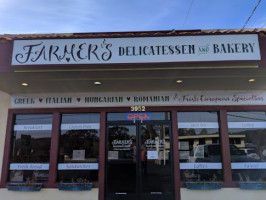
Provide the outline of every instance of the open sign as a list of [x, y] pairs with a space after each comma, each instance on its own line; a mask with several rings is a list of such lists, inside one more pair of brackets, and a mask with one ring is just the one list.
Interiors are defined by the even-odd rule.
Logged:
[[151, 113], [149, 112], [143, 112], [135, 113], [137, 112], [133, 112], [131, 113], [126, 113], [126, 119], [130, 121], [138, 121], [151, 120]]

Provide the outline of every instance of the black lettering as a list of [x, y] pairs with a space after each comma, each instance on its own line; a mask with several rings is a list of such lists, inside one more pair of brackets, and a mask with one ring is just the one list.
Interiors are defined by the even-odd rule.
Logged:
[[77, 51], [77, 54], [78, 58], [82, 60], [87, 58], [87, 56], [85, 57], [81, 57], [81, 53], [83, 49], [83, 45], [87, 44], [85, 43], [81, 43], [83, 44], [80, 44], [78, 48], [80, 49]]
[[249, 52], [248, 47], [249, 46], [245, 43], [242, 43], [242, 49], [243, 53], [248, 53]]
[[41, 43], [33, 45], [27, 45], [23, 47], [24, 52], [26, 49], [27, 47], [28, 49], [26, 53], [25, 52], [26, 57], [25, 55], [26, 59], [23, 61], [20, 60], [24, 58], [24, 55], [22, 54], [17, 54], [15, 57], [16, 61], [22, 64], [28, 62], [29, 59], [31, 54], [33, 53], [32, 49], [35, 47], [42, 45], [43, 42], [41, 42]]
[[181, 53], [180, 46], [178, 45], [175, 46], [176, 54], [180, 54]]
[[218, 44], [213, 44], [213, 47], [214, 53], [219, 53], [220, 52]]
[[187, 45], [182, 45], [182, 54], [188, 54], [187, 49]]
[[132, 56], [131, 49], [132, 47], [127, 46], [126, 49], [126, 55], [128, 56]]
[[70, 58], [66, 58], [66, 55], [71, 55], [71, 56], [75, 62], [76, 60], [74, 56], [74, 52], [75, 44], [73, 44], [72, 43], [70, 52], [68, 52], [68, 47], [66, 44], [64, 48], [64, 52], [63, 56], [59, 56], [59, 59], [62, 60], [65, 58], [68, 59]]
[[91, 54], [95, 54], [93, 55], [95, 56], [97, 60], [99, 60], [98, 56], [96, 52], [96, 50], [99, 48], [97, 47], [99, 46], [90, 44], [88, 48], [88, 60], [92, 59], [91, 58]]
[[[227, 51], [224, 44], [221, 44], [221, 53], [227, 53]], [[231, 51], [229, 50], [230, 46], [228, 44], [228, 51]], [[233, 52], [233, 49], [232, 50]]]
[[153, 46], [150, 46], [150, 50], [151, 50], [149, 54], [150, 56], [150, 54], [155, 55], [155, 52]]
[[241, 44], [237, 43], [235, 43], [235, 52], [237, 53], [241, 53], [241, 52], [240, 48], [239, 48]]
[[171, 44], [169, 47], [170, 54], [173, 55], [174, 53], [174, 48]]
[[195, 54], [195, 46], [193, 45], [189, 45], [189, 54]]
[[167, 47], [163, 45], [162, 48], [162, 54], [164, 55], [168, 55], [168, 52], [167, 54], [165, 47]]
[[[231, 44], [227, 44], [228, 49], [228, 53], [234, 53], [234, 50], [231, 46]], [[225, 46], [224, 48], [224, 52], [227, 53], [225, 49]], [[224, 45], [225, 44], [222, 44], [222, 48]]]
[[135, 46], [132, 47], [132, 52], [133, 56], [138, 56], [138, 54], [136, 54], [135, 50]]
[[124, 48], [123, 47], [119, 47], [119, 56], [123, 56], [125, 52]]
[[143, 54], [145, 55], [149, 55], [147, 52], [147, 50], [148, 46], [144, 46], [143, 49]]
[[37, 55], [38, 54], [38, 56], [34, 59], [33, 57], [31, 60], [32, 62], [36, 62], [43, 54], [43, 59], [46, 60], [47, 60], [45, 54], [45, 46], [43, 46], [39, 54], [38, 53], [40, 51], [36, 51], [35, 54]]
[[249, 43], [249, 46], [252, 53], [254, 52], [254, 47], [255, 43]]
[[110, 60], [112, 56], [112, 51], [108, 48], [113, 46], [111, 45], [113, 44], [108, 44], [107, 43], [106, 48], [108, 52], [104, 52], [102, 55], [102, 60], [106, 61]]
[[49, 61], [51, 61], [52, 54], [53, 55], [54, 55], [58, 61], [60, 61], [59, 56], [57, 54], [58, 49], [59, 51], [59, 46], [55, 46], [51, 45], [49, 49]]
[[160, 55], [160, 47], [162, 46], [155, 46], [157, 50], [157, 55]]

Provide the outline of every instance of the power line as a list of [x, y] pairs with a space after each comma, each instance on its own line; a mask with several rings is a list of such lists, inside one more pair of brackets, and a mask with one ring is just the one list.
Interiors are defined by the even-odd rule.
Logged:
[[266, 21], [261, 27], [262, 28], [266, 25]]
[[261, 1], [262, 0], [259, 0], [257, 4], [253, 10], [251, 14], [244, 25], [242, 29], [244, 29], [247, 24], [254, 13]]
[[192, 2], [191, 3], [188, 11], [184, 21], [183, 26], [183, 28], [185, 24], [190, 13], [192, 6], [194, 2], [194, 0], [192, 0]]

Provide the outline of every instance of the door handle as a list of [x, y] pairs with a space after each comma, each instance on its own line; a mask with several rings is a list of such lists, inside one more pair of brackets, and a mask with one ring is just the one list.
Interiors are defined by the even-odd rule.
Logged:
[[158, 194], [162, 195], [162, 192], [151, 192], [151, 194]]
[[119, 195], [127, 195], [127, 193], [120, 192], [119, 194], [119, 192], [114, 194]]

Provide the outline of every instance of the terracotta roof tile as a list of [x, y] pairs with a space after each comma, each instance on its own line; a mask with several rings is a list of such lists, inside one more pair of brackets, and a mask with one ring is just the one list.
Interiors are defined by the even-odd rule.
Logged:
[[193, 35], [210, 35], [225, 34], [258, 33], [262, 33], [264, 36], [266, 33], [266, 29], [222, 29], [200, 30], [176, 30], [172, 29], [174, 30], [160, 31], [147, 31], [125, 32], [113, 32], [79, 33], [62, 33], [40, 34], [6, 34], [0, 35], [0, 40], [11, 41], [17, 39], [53, 39], [76, 38], [104, 38], [110, 37], [108, 38], [127, 37], [141, 37], [164, 36], [181, 36], [188, 35], [186, 36]]

